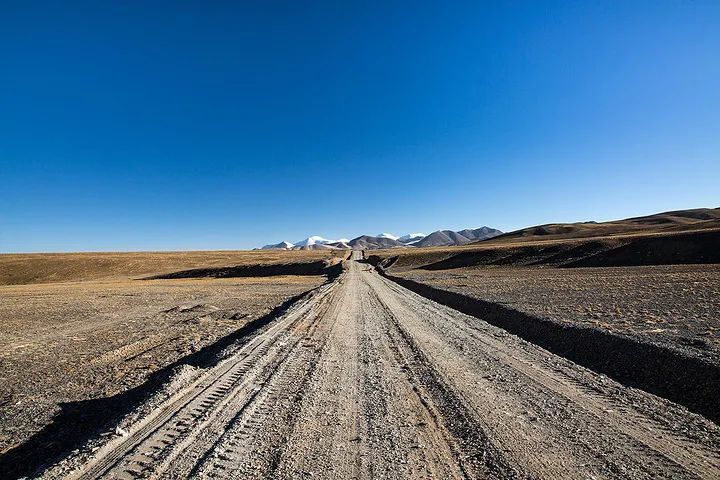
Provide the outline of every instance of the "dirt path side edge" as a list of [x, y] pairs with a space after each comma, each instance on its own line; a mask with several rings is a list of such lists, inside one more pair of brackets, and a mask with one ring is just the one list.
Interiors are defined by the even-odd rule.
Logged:
[[213, 366], [220, 360], [222, 351], [237, 342], [242, 342], [247, 339], [279, 317], [293, 305], [317, 291], [321, 287], [317, 287], [305, 292], [294, 296], [277, 306], [267, 314], [244, 325], [240, 328], [192, 354], [183, 357], [155, 372], [143, 383], [136, 387], [113, 396], [62, 404], [61, 409], [52, 422], [23, 443], [0, 455], [0, 478], [18, 478], [29, 477], [85, 445], [88, 441], [138, 406], [170, 379], [177, 367], [184, 365], [206, 368]]
[[416, 293], [434, 301], [485, 321], [594, 371], [604, 374], [625, 385], [640, 389], [682, 405], [694, 412], [702, 415], [716, 423], [720, 423], [720, 398], [716, 394], [716, 387], [720, 385], [720, 366], [677, 350], [594, 328], [582, 326], [572, 326], [548, 319], [533, 316], [496, 303], [481, 300], [390, 274], [382, 269], [378, 269], [381, 275]]

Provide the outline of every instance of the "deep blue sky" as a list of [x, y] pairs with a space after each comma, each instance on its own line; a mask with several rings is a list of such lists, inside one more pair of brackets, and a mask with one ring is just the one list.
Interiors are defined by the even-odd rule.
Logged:
[[720, 2], [714, 1], [593, 2], [185, 2], [0, 2], [0, 251], [44, 251], [248, 248], [285, 239], [294, 241], [311, 234], [336, 237], [388, 231], [397, 234], [488, 225], [506, 230], [553, 221], [604, 220], [673, 209], [720, 206]]

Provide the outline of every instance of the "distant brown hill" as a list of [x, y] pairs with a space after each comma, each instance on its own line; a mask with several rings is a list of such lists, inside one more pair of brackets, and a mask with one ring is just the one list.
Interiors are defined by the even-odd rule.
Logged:
[[666, 212], [645, 216], [605, 222], [595, 222], [557, 223], [533, 226], [500, 235], [484, 242], [499, 243], [524, 239], [539, 240], [543, 239], [578, 238], [598, 237], [639, 233], [654, 233], [697, 230], [716, 228], [720, 228], [720, 208], [703, 208]]
[[465, 229], [457, 232], [449, 230], [442, 230], [434, 232], [413, 243], [413, 246], [418, 247], [457, 246], [462, 245], [495, 237], [503, 233], [499, 230], [485, 226], [474, 229]]
[[368, 258], [374, 263], [380, 263], [394, 270], [418, 269], [437, 270], [486, 266], [610, 267], [615, 266], [682, 264], [705, 264], [720, 263], [720, 207], [667, 212], [607, 222], [554, 223], [525, 228], [486, 240], [455, 247], [416, 248], [405, 251], [389, 250], [373, 252]]

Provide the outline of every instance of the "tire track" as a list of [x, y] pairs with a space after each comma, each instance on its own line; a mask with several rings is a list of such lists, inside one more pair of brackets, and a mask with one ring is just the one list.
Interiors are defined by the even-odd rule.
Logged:
[[193, 384], [172, 398], [165, 406], [158, 409], [131, 429], [127, 438], [107, 446], [87, 465], [80, 471], [76, 478], [87, 479], [104, 477], [126, 479], [144, 478], [162, 471], [178, 453], [197, 438], [199, 432], [213, 425], [219, 415], [227, 415], [228, 411], [223, 411], [231, 402], [238, 403], [240, 398], [250, 397], [257, 392], [264, 376], [272, 373], [273, 365], [281, 362], [289, 349], [284, 349], [283, 339], [289, 338], [292, 329], [317, 318], [312, 310], [331, 296], [334, 284], [325, 287], [312, 298], [291, 310], [269, 327], [261, 331], [226, 361], [221, 363]]
[[244, 478], [294, 479], [299, 478], [454, 478], [630, 478], [717, 478], [720, 470], [720, 434], [718, 427], [674, 404], [625, 387], [478, 320], [420, 297], [352, 261], [343, 275], [259, 331], [220, 363], [132, 427], [127, 437], [109, 443], [73, 478]]
[[390, 340], [391, 348], [398, 363], [406, 368], [409, 380], [412, 384], [419, 400], [432, 415], [436, 423], [448, 431], [449, 441], [454, 443], [453, 453], [466, 478], [485, 478], [510, 479], [527, 477], [527, 473], [522, 476], [518, 470], [492, 442], [484, 431], [483, 426], [476, 421], [460, 400], [444, 382], [407, 331], [403, 330], [398, 321], [374, 290], [373, 292], [378, 304], [385, 313], [386, 323], [386, 334]]
[[[281, 433], [289, 431], [294, 424], [294, 417], [305, 387], [313, 373], [332, 327], [332, 316], [327, 312], [333, 306], [326, 302], [321, 312], [317, 313], [317, 320], [310, 324], [293, 351], [261, 389], [243, 407], [235, 416], [222, 434], [196, 463], [187, 476], [191, 478], [226, 478], [231, 477], [254, 478], [265, 478], [272, 475], [284, 448], [283, 440], [287, 437]], [[167, 478], [177, 478], [184, 475], [177, 471], [171, 471]]]
[[[545, 397], [554, 402], [552, 415], [563, 419], [547, 425], [547, 438], [559, 443], [566, 442], [571, 449], [581, 447], [585, 452], [573, 453], [604, 460], [595, 467], [619, 477], [631, 475], [626, 469], [635, 464], [636, 473], [659, 471], [674, 478], [716, 478], [720, 463], [716, 446], [706, 446], [687, 435], [681, 425], [658, 421], [657, 416], [637, 408], [648, 403], [656, 409], [664, 402], [621, 386], [590, 372], [491, 326], [425, 299], [375, 274], [371, 281], [387, 304], [392, 315], [403, 319], [411, 337], [428, 352], [428, 342], [446, 350], [442, 354], [458, 356], [461, 371], [444, 374], [453, 377], [456, 391], [460, 384], [485, 385], [514, 411], [521, 412], [520, 405], [537, 406], [532, 414], [533, 424], [542, 423], [547, 410], [534, 399]], [[525, 386], [526, 391], [516, 388], [508, 394], [501, 385], [508, 382]], [[485, 377], [473, 373], [485, 370], [492, 364], [498, 365]], [[508, 434], [511, 442], [533, 430], [532, 425], [520, 435]], [[410, 318], [429, 319], [423, 323], [409, 322]], [[432, 364], [446, 363], [435, 354]], [[492, 418], [487, 415], [489, 406], [481, 407], [484, 418]], [[574, 424], [584, 436], [568, 430]], [[471, 351], [488, 353], [475, 355]], [[689, 414], [689, 420], [698, 420]], [[606, 391], [615, 392], [611, 397]], [[605, 439], [603, 446], [598, 439]]]

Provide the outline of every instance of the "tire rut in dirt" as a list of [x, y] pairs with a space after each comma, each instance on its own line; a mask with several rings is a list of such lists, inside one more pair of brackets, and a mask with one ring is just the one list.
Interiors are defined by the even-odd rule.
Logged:
[[[524, 470], [533, 472], [557, 475], [575, 462], [580, 469], [615, 478], [633, 478], [661, 474], [675, 478], [715, 478], [718, 462], [717, 450], [711, 447], [717, 440], [717, 430], [697, 416], [689, 415], [676, 405], [621, 386], [540, 349], [500, 330], [418, 296], [385, 279], [374, 277], [371, 281], [382, 298], [392, 303], [391, 314], [399, 316], [419, 350], [425, 352], [432, 365], [440, 367], [441, 376], [472, 405], [473, 412], [490, 422], [486, 434], [495, 441], [499, 441], [513, 458], [519, 460]], [[543, 445], [567, 457], [566, 462], [538, 463], [532, 452], [544, 453]], [[710, 438], [688, 433], [685, 425], [695, 425]], [[503, 424], [517, 424], [519, 431], [504, 429]], [[507, 412], [499, 415], [497, 405]], [[495, 403], [487, 401], [491, 397], [496, 398]], [[534, 438], [524, 436], [535, 432]]]
[[317, 320], [318, 316], [312, 314], [311, 307], [327, 297], [329, 288], [324, 293], [300, 306], [257, 335], [228, 360], [220, 364], [203, 377], [200, 382], [185, 391], [169, 405], [141, 425], [121, 445], [116, 445], [86, 469], [80, 478], [145, 478], [151, 475], [156, 475], [168, 468], [176, 457], [190, 445], [196, 445], [201, 432], [213, 431], [246, 403], [248, 398], [253, 398], [302, 337], [290, 334], [309, 322]]
[[275, 478], [288, 479], [311, 476], [326, 478], [389, 478], [426, 479], [439, 478], [458, 479], [465, 478], [449, 445], [450, 435], [438, 424], [422, 402], [393, 353], [383, 325], [382, 310], [361, 277], [351, 272], [339, 312], [339, 317], [301, 407], [300, 418], [290, 437], [288, 449], [282, 459]]
[[446, 429], [434, 407], [427, 402], [426, 397], [408, 373], [405, 360], [397, 355], [396, 346], [390, 335], [384, 318], [377, 314], [384, 312], [377, 298], [365, 283], [367, 291], [363, 296], [364, 311], [372, 314], [365, 315], [363, 328], [359, 336], [360, 360], [364, 366], [363, 399], [365, 416], [367, 420], [368, 438], [374, 457], [387, 457], [381, 462], [375, 461], [369, 465], [369, 478], [396, 477], [400, 478], [457, 479], [468, 478], [452, 434]]
[[392, 348], [398, 362], [406, 368], [408, 376], [420, 400], [433, 415], [438, 423], [444, 427], [450, 434], [455, 447], [452, 451], [466, 478], [488, 478], [507, 479], [526, 478], [528, 474], [521, 474], [492, 442], [486, 434], [482, 425], [478, 424], [450, 388], [444, 383], [427, 358], [417, 346], [411, 336], [401, 326], [390, 310], [386, 307], [376, 292], [372, 291], [384, 312], [386, 320], [386, 332], [392, 343]]
[[[327, 340], [333, 324], [327, 325], [327, 305], [317, 315], [318, 321], [313, 322], [293, 352], [257, 394], [240, 410], [227, 427], [222, 435], [199, 460], [187, 476], [191, 478], [265, 478], [272, 477], [284, 450], [287, 434], [294, 425], [305, 388], [318, 363], [318, 358]], [[169, 471], [168, 479], [184, 476], [178, 471]]]

